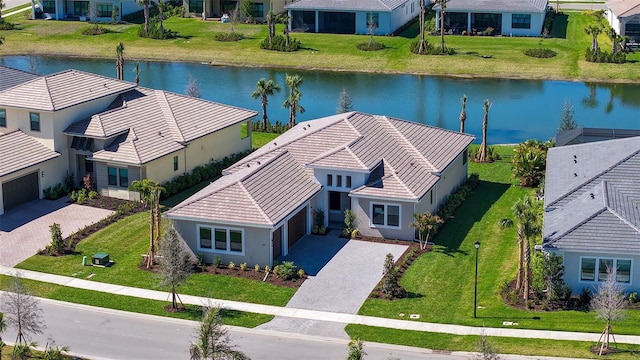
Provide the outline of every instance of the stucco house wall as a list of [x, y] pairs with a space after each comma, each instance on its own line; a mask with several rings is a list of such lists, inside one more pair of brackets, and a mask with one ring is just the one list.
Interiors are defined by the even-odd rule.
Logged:
[[[139, 200], [139, 194], [136, 192], [129, 192], [127, 187], [134, 181], [141, 179], [141, 168], [125, 164], [98, 162], [94, 162], [94, 176], [96, 183], [96, 190], [100, 195], [129, 200]], [[118, 186], [114, 186], [108, 185], [108, 167], [112, 167], [126, 169], [128, 170], [128, 185], [126, 186], [120, 186], [118, 178]]]
[[34, 166], [29, 167], [5, 176], [0, 177], [0, 215], [4, 214], [3, 189], [1, 184], [35, 172], [38, 172], [39, 197], [43, 199], [43, 190], [51, 186], [54, 186], [59, 183], [63, 182], [66, 173], [66, 169], [60, 157], [58, 157]]
[[[382, 237], [390, 239], [413, 240], [414, 236], [414, 228], [409, 225], [413, 220], [414, 203], [409, 203], [390, 200], [373, 200], [365, 198], [358, 198], [352, 197], [352, 209], [355, 213], [356, 217], [356, 226], [360, 233], [365, 236]], [[395, 205], [400, 206], [400, 222], [399, 227], [388, 227], [373, 224], [371, 219], [372, 203], [379, 204]]]
[[530, 27], [529, 29], [516, 28], [512, 28], [512, 20], [515, 13], [511, 12], [506, 12], [502, 14], [502, 34], [505, 36], [540, 36], [541, 34], [544, 21], [545, 13], [525, 13], [531, 16]]
[[455, 192], [456, 189], [465, 182], [468, 176], [468, 158], [467, 151], [464, 151], [456, 157], [456, 159], [448, 165], [442, 173], [440, 179], [436, 185], [436, 193], [434, 196], [434, 201], [438, 206], [444, 202], [448, 196]]

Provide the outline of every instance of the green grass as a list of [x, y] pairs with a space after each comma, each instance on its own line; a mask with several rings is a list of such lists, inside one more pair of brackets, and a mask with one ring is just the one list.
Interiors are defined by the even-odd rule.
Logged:
[[[145, 314], [199, 321], [202, 315], [202, 307], [193, 305], [185, 305], [186, 310], [182, 312], [165, 312], [164, 307], [170, 303], [167, 302], [113, 294], [107, 294], [100, 292], [69, 287], [31, 280], [23, 279], [24, 284], [28, 287], [34, 296], [75, 303], [112, 309]], [[274, 316], [229, 310], [222, 310], [222, 315], [224, 324], [252, 328], [271, 320]], [[10, 285], [11, 277], [0, 275], [0, 289], [5, 289]]]
[[[495, 146], [496, 151], [503, 155], [503, 160], [490, 164], [470, 163], [469, 171], [479, 173], [481, 182], [478, 188], [465, 202], [434, 239], [434, 250], [418, 258], [404, 274], [402, 284], [410, 294], [408, 298], [397, 300], [367, 299], [358, 313], [380, 317], [399, 318], [399, 314], [420, 314], [420, 321], [478, 326], [501, 327], [503, 321], [519, 322], [518, 328], [557, 330], [589, 332], [602, 332], [603, 324], [595, 319], [594, 313], [578, 311], [539, 312], [520, 310], [505, 305], [500, 296], [500, 291], [504, 282], [515, 278], [517, 263], [516, 227], [502, 229], [498, 221], [505, 217], [512, 218], [511, 206], [524, 195], [533, 193], [531, 189], [521, 189], [510, 175], [511, 148], [506, 146]], [[640, 334], [640, 311], [626, 311], [627, 320], [614, 324], [614, 331], [618, 334]], [[473, 318], [475, 248], [473, 244], [476, 240], [480, 241], [478, 273], [478, 319]]]
[[279, 136], [281, 134], [260, 132], [252, 131], [252, 145], [254, 149], [260, 148]]
[[[417, 23], [398, 36], [375, 37], [375, 41], [386, 45], [386, 50], [370, 52], [357, 50], [355, 45], [367, 41], [367, 35], [347, 35], [296, 33], [292, 35], [301, 41], [304, 49], [293, 54], [260, 50], [259, 43], [267, 36], [266, 25], [237, 24], [236, 29], [247, 37], [239, 42], [213, 42], [213, 33], [229, 31], [229, 24], [192, 18], [171, 17], [165, 21], [165, 27], [178, 32], [179, 38], [164, 41], [138, 38], [136, 24], [103, 25], [113, 31], [99, 36], [83, 36], [80, 32], [86, 23], [67, 21], [24, 20], [20, 14], [8, 19], [19, 24], [20, 29], [4, 32], [5, 42], [1, 51], [7, 55], [24, 54], [28, 55], [41, 54], [68, 56], [113, 58], [117, 42], [124, 42], [126, 60], [139, 59], [206, 62], [216, 64], [228, 64], [240, 66], [259, 66], [395, 73], [408, 73], [465, 76], [533, 78], [634, 81], [640, 80], [640, 71], [635, 63], [619, 64], [596, 64], [584, 62], [583, 55], [590, 39], [584, 32], [584, 25], [595, 21], [593, 17], [577, 13], [569, 13], [566, 36], [542, 40], [542, 45], [556, 51], [559, 55], [550, 59], [538, 59], [524, 56], [524, 50], [538, 46], [541, 38], [490, 37], [447, 35], [446, 45], [457, 50], [456, 56], [418, 56], [410, 53], [409, 46], [417, 38]], [[599, 39], [603, 49], [610, 48], [610, 41], [603, 33]], [[640, 61], [640, 53], [629, 54], [629, 60]], [[439, 36], [431, 36], [427, 39], [436, 46], [439, 42]], [[282, 25], [278, 25], [278, 32], [282, 32]]]
[[[350, 324], [345, 329], [351, 338], [359, 338], [367, 341], [387, 343], [440, 350], [459, 351], [478, 351], [478, 343], [480, 336], [466, 336], [382, 328]], [[580, 358], [603, 358], [592, 354], [587, 350], [595, 343], [575, 341], [563, 341], [540, 339], [533, 340], [528, 339], [501, 337], [492, 337], [488, 340], [500, 354], [518, 354], [532, 356], [546, 356]], [[640, 355], [640, 345], [618, 344], [619, 353], [605, 356], [607, 359], [624, 360], [638, 359]]]
[[[36, 255], [17, 265], [18, 268], [86, 279], [91, 274], [90, 280], [121, 285], [165, 291], [169, 289], [160, 286], [158, 275], [138, 268], [142, 254], [146, 254], [148, 243], [148, 212], [143, 212], [128, 217], [96, 233], [79, 243], [75, 254], [58, 257]], [[284, 306], [295, 292], [294, 288], [280, 287], [258, 281], [221, 275], [201, 274], [192, 274], [187, 283], [177, 290], [182, 294], [186, 294], [279, 306]], [[82, 256], [90, 257], [97, 252], [105, 252], [110, 254], [110, 258], [116, 264], [108, 268], [90, 267], [82, 266]]]

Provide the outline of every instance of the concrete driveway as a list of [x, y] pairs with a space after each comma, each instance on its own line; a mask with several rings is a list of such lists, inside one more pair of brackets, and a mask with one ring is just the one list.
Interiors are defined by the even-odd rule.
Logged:
[[60, 224], [64, 238], [86, 226], [97, 222], [113, 213], [113, 211], [86, 206], [65, 203], [69, 199], [65, 197], [56, 201], [44, 200], [36, 200], [15, 208], [0, 216], [0, 265], [12, 267], [35, 254], [40, 249], [44, 249], [51, 241], [49, 228], [54, 222]]
[[[351, 314], [356, 314], [382, 276], [382, 269], [386, 255], [391, 252], [396, 260], [406, 249], [408, 245], [378, 243], [363, 241], [342, 239], [335, 236], [315, 236], [311, 235], [300, 240], [282, 261], [293, 261], [311, 275], [298, 290], [285, 307], [292, 308], [309, 309]], [[270, 322], [257, 328], [292, 332], [314, 335], [347, 338], [343, 324], [312, 320], [277, 317]]]

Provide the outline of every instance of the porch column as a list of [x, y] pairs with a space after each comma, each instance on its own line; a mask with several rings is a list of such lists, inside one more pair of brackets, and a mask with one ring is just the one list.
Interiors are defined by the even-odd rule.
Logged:
[[318, 33], [319, 31], [319, 11], [315, 11], [315, 33]]
[[471, 12], [468, 12], [467, 30], [467, 33], [470, 33], [471, 31]]

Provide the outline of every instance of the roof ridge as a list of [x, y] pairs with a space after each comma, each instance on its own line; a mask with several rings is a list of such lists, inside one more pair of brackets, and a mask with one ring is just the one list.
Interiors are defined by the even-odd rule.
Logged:
[[56, 111], [56, 108], [54, 103], [52, 97], [48, 81], [48, 77], [46, 76], [42, 77], [42, 78], [45, 84], [45, 88], [48, 95], [48, 99], [50, 103], [52, 111]]
[[[249, 172], [237, 181], [241, 182], [246, 180], [255, 174], [256, 171], [272, 163], [289, 152], [288, 150], [283, 150], [285, 151], [282, 151], [278, 154], [269, 159], [268, 159], [263, 163], [259, 161], [256, 160], [257, 164], [258, 162], [258, 167], [257, 167], [250, 172]], [[249, 163], [251, 162], [250, 160]]]
[[357, 162], [361, 164], [362, 166], [366, 168], [364, 164], [350, 149], [350, 145], [352, 145], [363, 138], [363, 136], [359, 136], [359, 137], [353, 140], [337, 146], [328, 150], [314, 158], [309, 161], [308, 164], [312, 164], [316, 162], [326, 158], [340, 151], [345, 150], [351, 154]]
[[251, 203], [255, 205], [259, 212], [264, 218], [268, 223], [273, 224], [273, 220], [269, 218], [262, 208], [251, 194], [246, 188], [242, 182], [242, 180], [237, 182], [239, 183], [238, 184], [247, 196]]
[[611, 166], [578, 185], [577, 186], [547, 205], [546, 207], [550, 207], [553, 206], [562, 200], [575, 193], [586, 186], [589, 183], [593, 181], [614, 169], [630, 159], [640, 153], [640, 149], [635, 151], [628, 156]]
[[393, 125], [390, 120], [387, 116], [375, 116], [382, 119], [388, 126], [392, 128], [393, 131], [408, 148], [415, 154], [412, 155], [417, 155], [418, 159], [422, 161], [427, 164], [431, 171], [439, 171], [429, 160], [424, 157], [416, 147]]
[[383, 157], [382, 160], [392, 171], [391, 175], [382, 176], [380, 179], [391, 176], [397, 179], [397, 180], [404, 189], [410, 194], [414, 197], [417, 197], [407, 186], [400, 178], [397, 174], [397, 172], [395, 168], [387, 161]]
[[171, 131], [173, 135], [177, 135], [178, 139], [174, 139], [181, 143], [185, 143], [185, 138], [181, 131], [169, 102], [164, 91], [160, 90], [154, 90], [156, 99], [160, 104], [160, 109], [164, 116], [163, 116], [168, 126], [172, 131]]
[[575, 230], [579, 227], [583, 225], [597, 216], [608, 210], [608, 208], [607, 207], [603, 207], [582, 221], [578, 223], [554, 239], [548, 242], [544, 243], [544, 239], [543, 238], [543, 242], [546, 246], [548, 244], [552, 244], [556, 242], [571, 232]]
[[133, 147], [134, 153], [138, 162], [138, 164], [142, 164], [141, 158], [135, 142], [137, 139], [137, 135], [136, 137], [135, 131], [133, 131], [134, 139], [129, 141]]

